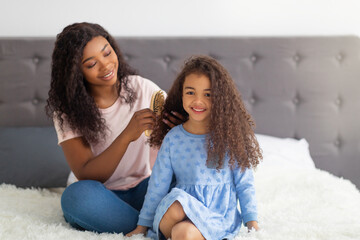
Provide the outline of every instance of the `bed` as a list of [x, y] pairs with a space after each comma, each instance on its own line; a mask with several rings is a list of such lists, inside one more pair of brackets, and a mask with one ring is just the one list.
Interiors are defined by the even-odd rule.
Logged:
[[[248, 109], [256, 121], [256, 133], [264, 155], [264, 160], [255, 171], [259, 216], [260, 231], [248, 233], [243, 227], [236, 239], [360, 239], [360, 124], [360, 38], [353, 36], [324, 36], [319, 37], [273, 37], [139, 38], [116, 38], [128, 62], [143, 76], [152, 80], [162, 88], [168, 90], [184, 59], [193, 54], [207, 54], [219, 60], [231, 73]], [[50, 80], [50, 64], [54, 38], [0, 38], [0, 239], [126, 239], [122, 234], [101, 234], [72, 230], [63, 219], [60, 204], [61, 193], [66, 185], [69, 169], [57, 141], [51, 121], [46, 117], [44, 112]], [[139, 236], [135, 236], [130, 239], [146, 239]]]

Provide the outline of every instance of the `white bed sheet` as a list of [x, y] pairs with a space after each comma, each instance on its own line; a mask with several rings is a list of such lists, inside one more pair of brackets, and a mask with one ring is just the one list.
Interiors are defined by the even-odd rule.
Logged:
[[[247, 232], [246, 228], [242, 228], [236, 239], [259, 240], [287, 240], [298, 239], [321, 240], [325, 239], [344, 240], [360, 240], [360, 192], [350, 181], [336, 177], [329, 173], [315, 168], [309, 153], [307, 140], [281, 139], [260, 135], [256, 135], [263, 150], [264, 160], [255, 171], [255, 180], [259, 210], [259, 223], [261, 230], [257, 232]], [[128, 239], [121, 234], [99, 234], [74, 230], [63, 219], [60, 204], [61, 191], [55, 191], [32, 189], [20, 189], [10, 185], [2, 184], [0, 188], [0, 239], [44, 239], [48, 240], [55, 239], [80, 239], [89, 240]], [[139, 236], [135, 236], [130, 239], [147, 239]]]

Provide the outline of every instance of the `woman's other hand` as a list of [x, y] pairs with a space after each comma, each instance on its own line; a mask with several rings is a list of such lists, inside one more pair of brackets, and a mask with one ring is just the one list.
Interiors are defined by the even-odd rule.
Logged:
[[141, 234], [145, 235], [147, 231], [148, 227], [143, 226], [139, 225], [134, 229], [134, 230], [127, 234], [126, 233], [126, 237], [130, 237], [134, 235]]
[[164, 114], [164, 118], [162, 120], [163, 122], [171, 128], [172, 128], [182, 123], [186, 120], [186, 118], [177, 112], [175, 112], [171, 111], [170, 113], [166, 112]]

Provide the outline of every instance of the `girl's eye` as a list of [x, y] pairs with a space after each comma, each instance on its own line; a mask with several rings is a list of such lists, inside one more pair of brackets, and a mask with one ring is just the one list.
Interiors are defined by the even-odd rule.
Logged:
[[106, 53], [105, 56], [109, 56], [112, 52], [110, 51]]
[[190, 91], [185, 93], [188, 95], [194, 95], [194, 92]]
[[211, 94], [210, 93], [206, 93], [205, 96], [207, 97], [211, 97]]

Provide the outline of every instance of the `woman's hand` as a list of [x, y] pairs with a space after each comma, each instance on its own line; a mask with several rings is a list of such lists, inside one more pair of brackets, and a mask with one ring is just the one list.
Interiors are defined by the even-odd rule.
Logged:
[[147, 231], [148, 227], [143, 226], [139, 225], [133, 230], [133, 231], [125, 235], [128, 237], [130, 237], [137, 234], [141, 234], [145, 235]]
[[122, 133], [123, 136], [130, 142], [137, 140], [140, 136], [145, 130], [152, 130], [155, 122], [156, 117], [154, 112], [149, 109], [143, 109], [136, 112], [135, 112], [127, 126]]
[[246, 223], [246, 225], [248, 229], [248, 231], [252, 231], [250, 230], [255, 229], [257, 232], [259, 229], [259, 227], [257, 221], [250, 221]]
[[180, 114], [176, 112], [171, 111], [171, 113], [165, 112], [164, 114], [164, 118], [161, 120], [166, 124], [171, 128], [172, 128], [182, 123], [186, 120], [186, 118]]

